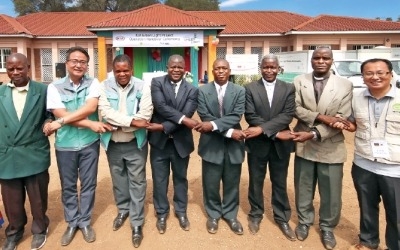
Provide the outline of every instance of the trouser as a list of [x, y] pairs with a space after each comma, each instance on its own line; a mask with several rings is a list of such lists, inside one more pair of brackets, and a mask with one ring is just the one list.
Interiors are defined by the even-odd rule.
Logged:
[[46, 215], [48, 204], [48, 193], [49, 175], [48, 170], [43, 171], [43, 172], [30, 176], [12, 179], [4, 179], [0, 180], [2, 197], [6, 215], [9, 223], [5, 231], [7, 237], [10, 241], [14, 241], [18, 238], [22, 237], [24, 231], [24, 227], [27, 222], [27, 217], [24, 205], [25, 205], [26, 193], [28, 196], [33, 218], [31, 230], [32, 234], [37, 234], [45, 232], [47, 230], [49, 223], [49, 219]]
[[144, 206], [147, 182], [146, 181], [146, 165], [148, 149], [147, 143], [141, 150], [138, 147], [135, 139], [130, 142], [126, 142], [118, 143], [110, 141], [107, 151], [107, 157], [110, 169], [112, 179], [114, 199], [119, 213], [129, 213], [130, 221], [132, 227], [141, 226], [144, 222]]
[[[99, 142], [98, 140], [85, 148], [78, 151], [62, 151], [56, 150], [56, 155], [62, 190], [62, 198], [64, 209], [64, 216], [66, 221], [70, 227], [77, 227], [82, 228], [90, 225], [95, 198], [95, 191], [97, 184], [98, 163], [99, 155]], [[79, 177], [81, 189], [78, 196], [77, 183]]]
[[170, 168], [172, 171], [172, 175], [174, 192], [173, 199], [175, 213], [179, 216], [186, 215], [188, 202], [188, 187], [187, 172], [189, 160], [189, 157], [181, 158], [175, 148], [173, 140], [169, 139], [165, 146], [162, 150], [155, 147], [151, 147], [150, 152], [150, 156], [153, 184], [153, 199], [156, 212], [158, 217], [164, 217], [169, 213], [170, 209], [169, 203], [167, 195], [169, 182]]
[[288, 222], [291, 216], [291, 210], [287, 192], [287, 180], [288, 168], [290, 157], [289, 153], [284, 159], [280, 159], [274, 147], [266, 157], [258, 157], [257, 155], [250, 153], [247, 154], [249, 174], [249, 185], [248, 198], [251, 209], [248, 216], [253, 220], [261, 221], [264, 213], [264, 196], [263, 194], [264, 182], [267, 171], [267, 165], [270, 172], [269, 176], [272, 184], [272, 193], [271, 202], [273, 210], [274, 219], [277, 223]]
[[342, 193], [343, 165], [342, 163], [334, 164], [323, 163], [310, 161], [297, 156], [295, 158], [294, 171], [295, 193], [295, 200], [299, 223], [309, 225], [313, 224], [315, 216], [313, 201], [317, 182], [320, 195], [319, 225], [321, 230], [328, 231], [332, 231], [337, 225], [340, 218], [342, 203], [341, 199]]
[[353, 164], [352, 171], [353, 182], [356, 190], [360, 209], [360, 231], [359, 238], [361, 243], [366, 246], [373, 248], [377, 248], [380, 242], [379, 237], [379, 204], [382, 197], [386, 218], [386, 227], [385, 238], [387, 247], [391, 250], [400, 250], [400, 178], [384, 176], [373, 173]]

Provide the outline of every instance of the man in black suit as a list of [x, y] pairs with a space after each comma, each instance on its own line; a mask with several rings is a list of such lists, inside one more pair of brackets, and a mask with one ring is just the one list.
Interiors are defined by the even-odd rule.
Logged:
[[197, 121], [191, 118], [197, 107], [197, 102], [198, 90], [183, 78], [184, 74], [185, 63], [183, 57], [179, 55], [171, 55], [168, 61], [167, 68], [168, 74], [165, 76], [153, 78], [151, 84], [151, 93], [154, 109], [151, 122], [147, 128], [149, 131], [150, 155], [153, 183], [153, 196], [154, 204], [157, 215], [157, 221], [156, 225], [160, 234], [164, 233], [166, 229], [166, 222], [170, 208], [167, 195], [169, 180], [170, 169], [172, 170], [172, 174], [174, 189], [174, 194], [173, 198], [175, 214], [179, 221], [180, 227], [187, 232], [191, 226], [187, 217], [188, 191], [187, 171], [190, 153], [194, 151], [194, 146], [192, 130], [197, 123]]
[[270, 173], [270, 179], [272, 183], [272, 197], [271, 201], [273, 209], [274, 219], [285, 236], [290, 240], [294, 241], [296, 237], [288, 222], [291, 216], [291, 210], [287, 193], [287, 177], [290, 154], [294, 150], [294, 145], [292, 140], [294, 136], [290, 132], [289, 125], [293, 118], [295, 111], [295, 90], [294, 85], [276, 79], [278, 73], [280, 69], [278, 58], [274, 55], [268, 55], [263, 57], [260, 66], [262, 75], [261, 79], [245, 86], [246, 92], [246, 103], [245, 118], [250, 127], [244, 131], [246, 135], [246, 149], [248, 153], [249, 183], [249, 190], [248, 197], [251, 208], [248, 216], [249, 228], [250, 232], [254, 234], [258, 232], [260, 223], [263, 217], [264, 210], [263, 188], [268, 164]]
[[[194, 129], [201, 133], [198, 149], [198, 153], [202, 158], [202, 176], [204, 203], [205, 208], [208, 218], [206, 226], [209, 233], [216, 233], [218, 229], [218, 222], [221, 217], [226, 221], [233, 232], [239, 235], [243, 235], [243, 229], [241, 224], [237, 219], [237, 215], [239, 207], [239, 187], [242, 163], [244, 160], [244, 141], [245, 135], [242, 130], [240, 125], [240, 121], [243, 115], [245, 107], [245, 91], [243, 87], [236, 85], [228, 80], [231, 72], [229, 63], [224, 59], [216, 59], [213, 64], [213, 70], [214, 82], [203, 86], [199, 89], [198, 108], [198, 113], [202, 121]], [[222, 198], [220, 193], [222, 181]]]

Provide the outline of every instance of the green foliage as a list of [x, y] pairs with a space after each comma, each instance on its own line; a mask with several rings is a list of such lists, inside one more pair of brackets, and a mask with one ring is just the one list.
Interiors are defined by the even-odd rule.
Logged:
[[183, 10], [192, 11], [198, 11], [202, 10], [209, 11], [218, 11], [219, 9], [219, 0], [167, 0], [163, 3], [169, 6]]

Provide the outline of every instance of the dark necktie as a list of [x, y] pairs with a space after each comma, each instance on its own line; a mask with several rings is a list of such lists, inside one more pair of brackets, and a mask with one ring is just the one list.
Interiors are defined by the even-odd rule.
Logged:
[[173, 90], [175, 98], [176, 98], [176, 91], [177, 83], [172, 83]]
[[219, 87], [218, 92], [218, 97], [219, 109], [221, 117], [222, 117], [223, 113], [223, 96], [222, 87]]
[[315, 91], [315, 96], [317, 104], [318, 103], [322, 94], [324, 86], [323, 79], [317, 79], [313, 78], [315, 79], [314, 87]]

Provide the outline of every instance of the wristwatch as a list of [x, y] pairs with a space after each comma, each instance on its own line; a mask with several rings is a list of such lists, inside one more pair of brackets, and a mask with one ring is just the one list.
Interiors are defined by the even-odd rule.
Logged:
[[62, 126], [64, 125], [64, 118], [60, 117], [61, 118], [56, 118], [58, 119], [54, 120]]
[[316, 141], [318, 138], [317, 132], [313, 130], [312, 130], [309, 132], [313, 134], [313, 138], [312, 139]]

